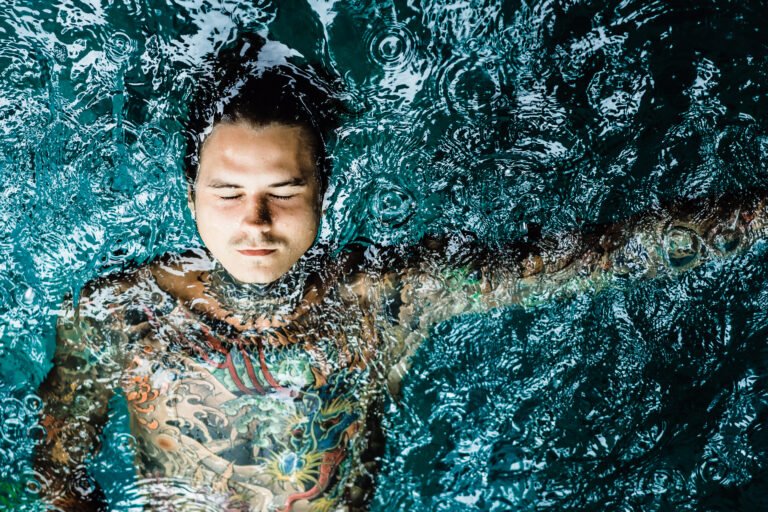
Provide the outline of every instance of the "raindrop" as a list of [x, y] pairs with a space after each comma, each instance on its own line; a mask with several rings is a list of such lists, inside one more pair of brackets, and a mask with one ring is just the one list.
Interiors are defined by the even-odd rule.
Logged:
[[160, 158], [168, 154], [170, 148], [169, 145], [169, 137], [166, 131], [156, 126], [149, 125], [144, 127], [139, 134], [139, 142], [146, 153], [151, 157], [156, 158]]
[[115, 32], [106, 44], [106, 54], [111, 60], [117, 63], [122, 63], [129, 59], [136, 49], [136, 42], [123, 32]]
[[395, 227], [399, 226], [405, 223], [411, 215], [413, 211], [414, 202], [410, 192], [393, 183], [387, 182], [379, 182], [378, 186], [372, 201], [371, 206], [373, 216], [381, 220], [382, 223]]
[[36, 295], [34, 288], [28, 287], [22, 294], [20, 299], [20, 303], [27, 307], [31, 306], [34, 302]]
[[396, 24], [374, 32], [369, 35], [369, 56], [375, 63], [388, 70], [401, 69], [405, 67], [413, 60], [415, 53], [415, 39], [412, 33], [406, 27]]

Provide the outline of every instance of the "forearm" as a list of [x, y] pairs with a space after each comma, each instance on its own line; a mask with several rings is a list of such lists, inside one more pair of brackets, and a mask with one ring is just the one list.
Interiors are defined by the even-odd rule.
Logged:
[[[43, 416], [40, 423], [45, 428], [46, 434], [36, 449], [33, 460], [35, 469], [41, 480], [41, 499], [54, 510], [69, 511], [86, 511], [107, 510], [104, 496], [95, 480], [88, 470], [90, 461], [98, 448], [100, 428], [104, 411], [103, 406], [82, 408], [82, 404], [76, 404], [77, 394], [64, 392], [69, 386], [65, 386], [56, 368], [38, 392], [44, 400]], [[84, 402], [84, 396], [80, 396], [79, 402]]]
[[484, 311], [496, 307], [516, 305], [528, 308], [558, 298], [567, 298], [583, 292], [595, 292], [631, 280], [670, 276], [691, 270], [709, 261], [728, 258], [746, 251], [758, 241], [768, 236], [768, 221], [764, 197], [738, 203], [734, 199], [676, 205], [637, 217], [624, 223], [590, 228], [589, 233], [568, 233], [560, 236], [534, 237], [492, 254], [487, 252], [478, 258], [460, 255], [452, 260], [441, 255], [450, 244], [431, 249], [431, 258], [422, 258], [417, 266], [403, 272], [401, 323], [425, 330], [430, 326], [458, 314]]
[[698, 267], [710, 261], [723, 260], [748, 251], [756, 242], [768, 236], [768, 218], [764, 197], [739, 203], [732, 199], [697, 203], [691, 202], [640, 216], [625, 223], [593, 229], [589, 236], [571, 236], [576, 240], [570, 253], [564, 251], [562, 245], [544, 242], [523, 257], [517, 268], [501, 265], [490, 268], [484, 277], [484, 297], [489, 307], [511, 304], [517, 304], [527, 308], [558, 298], [566, 298], [582, 292], [597, 292], [609, 286], [619, 286], [628, 281], [678, 275]]
[[70, 466], [66, 465], [58, 465], [50, 460], [46, 454], [40, 453], [35, 458], [35, 468], [41, 480], [40, 500], [51, 510], [65, 512], [95, 512], [108, 510], [108, 506], [103, 492], [95, 480], [89, 473], [85, 465]]

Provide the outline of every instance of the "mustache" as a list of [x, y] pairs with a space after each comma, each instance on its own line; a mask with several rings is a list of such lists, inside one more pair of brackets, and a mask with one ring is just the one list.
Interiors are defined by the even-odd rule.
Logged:
[[230, 243], [235, 246], [240, 247], [256, 247], [267, 246], [273, 248], [282, 247], [286, 245], [284, 240], [274, 237], [268, 235], [256, 238], [246, 235], [240, 235], [233, 238]]

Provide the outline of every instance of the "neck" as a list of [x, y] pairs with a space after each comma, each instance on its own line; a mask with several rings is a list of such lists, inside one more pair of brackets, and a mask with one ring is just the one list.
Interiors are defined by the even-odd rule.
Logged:
[[221, 308], [244, 323], [257, 323], [258, 320], [281, 321], [293, 313], [304, 295], [308, 272], [306, 261], [303, 257], [285, 274], [276, 280], [267, 284], [244, 283], [236, 279], [217, 261], [210, 273], [206, 285], [206, 289], [209, 295], [217, 301]]

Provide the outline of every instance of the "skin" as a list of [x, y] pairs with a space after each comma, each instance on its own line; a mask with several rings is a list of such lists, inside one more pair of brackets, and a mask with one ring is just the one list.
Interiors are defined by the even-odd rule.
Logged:
[[189, 193], [189, 204], [202, 240], [213, 255], [232, 276], [244, 283], [270, 283], [286, 273], [311, 246], [317, 234], [320, 216], [320, 192], [315, 176], [311, 150], [301, 127], [274, 124], [258, 127], [241, 122], [217, 125], [205, 143], [201, 153], [199, 172], [193, 189]]
[[[366, 391], [387, 378], [390, 393], [395, 394], [410, 355], [435, 323], [460, 314], [513, 304], [524, 306], [585, 290], [596, 290], [627, 275], [677, 274], [711, 258], [730, 256], [766, 236], [765, 202], [748, 209], [713, 204], [700, 209], [684, 208], [644, 217], [618, 229], [567, 243], [567, 253], [554, 241], [538, 240], [534, 246], [511, 250], [501, 261], [451, 262], [447, 244], [425, 245], [420, 256], [396, 273], [385, 260], [385, 272], [353, 272], [340, 261], [324, 283], [308, 283], [301, 305], [287, 317], [244, 320], [222, 306], [206, 287], [213, 262], [204, 254], [173, 255], [125, 275], [105, 278], [86, 286], [76, 307], [68, 300], [59, 319], [54, 367], [39, 391], [45, 405], [42, 421], [48, 434], [35, 457], [45, 496], [62, 510], [97, 510], [103, 497], [88, 474], [88, 458], [97, 449], [113, 391], [120, 388], [128, 404], [137, 453], [137, 475], [151, 484], [161, 477], [179, 478], [207, 496], [247, 505], [249, 510], [272, 511], [279, 502], [281, 511], [337, 510], [343, 501], [352, 510], [364, 510], [374, 484], [349, 474], [369, 471], [362, 457], [354, 455], [359, 432], [367, 428]], [[306, 139], [300, 128], [281, 125], [255, 127], [240, 123], [217, 125], [203, 147], [199, 176], [188, 198], [202, 238], [211, 254], [239, 281], [268, 284], [283, 275], [313, 243], [318, 229], [321, 199]], [[240, 254], [242, 248], [275, 250], [260, 257]], [[289, 461], [303, 459], [303, 470], [291, 472]], [[468, 248], [472, 242], [459, 240], [458, 246]], [[688, 240], [706, 245], [706, 252]]]
[[[100, 433], [107, 419], [107, 405], [115, 390], [121, 389], [128, 403], [132, 435], [137, 441], [137, 477], [150, 486], [161, 477], [182, 479], [234, 510], [273, 511], [326, 510], [343, 499], [353, 511], [366, 502], [372, 489], [368, 476], [356, 476], [340, 465], [353, 456], [362, 465], [355, 440], [368, 415], [367, 368], [379, 336], [372, 330], [372, 306], [364, 298], [368, 288], [348, 284], [326, 297], [327, 289], [308, 283], [301, 305], [287, 317], [246, 319], [220, 305], [208, 287], [213, 260], [201, 252], [163, 259], [127, 275], [100, 280], [83, 289], [78, 306], [66, 301], [58, 326], [54, 367], [39, 391], [46, 407], [41, 421], [49, 434], [35, 458], [46, 498], [64, 511], [98, 510], [103, 497], [87, 470], [88, 455], [99, 449]], [[245, 283], [270, 283], [287, 272], [315, 241], [319, 222], [321, 198], [305, 133], [295, 126], [273, 125], [257, 127], [238, 123], [216, 125], [202, 149], [198, 178], [189, 193], [189, 205], [207, 249], [235, 279]], [[342, 352], [345, 363], [329, 365], [327, 350]], [[269, 250], [268, 254], [241, 254], [242, 249]], [[201, 413], [215, 419], [215, 425], [200, 420]], [[326, 350], [328, 339], [336, 346]]]

